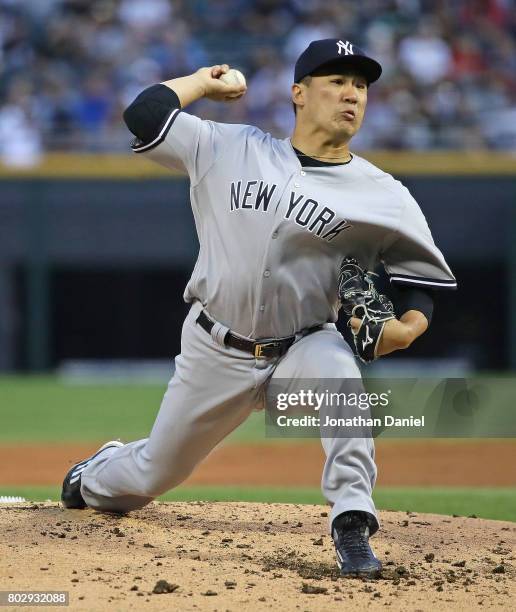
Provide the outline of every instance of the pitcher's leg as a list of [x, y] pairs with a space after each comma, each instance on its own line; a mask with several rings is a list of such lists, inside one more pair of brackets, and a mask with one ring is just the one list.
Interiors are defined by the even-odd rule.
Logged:
[[120, 512], [125, 512], [143, 507], [155, 498], [183, 482], [216, 445], [245, 420], [253, 408], [253, 401], [249, 391], [217, 405], [208, 407], [200, 403], [195, 408], [190, 405], [185, 409], [184, 394], [176, 392], [172, 383], [164, 398], [156, 422], [149, 438], [127, 444], [120, 448], [106, 451], [83, 472], [81, 493], [88, 506], [101, 510]]
[[329, 522], [330, 526], [335, 518], [344, 512], [352, 510], [359, 510], [367, 512], [377, 520], [372, 523], [370, 530], [372, 535], [379, 527], [376, 509], [372, 497], [372, 492], [376, 479], [377, 470], [374, 460], [374, 444], [372, 438], [359, 438], [333, 437], [320, 439], [327, 457], [323, 471], [321, 488], [324, 495], [332, 507]]
[[176, 360], [176, 372], [170, 383], [151, 433], [149, 437], [103, 453], [86, 468], [82, 475], [81, 493], [88, 506], [102, 510], [124, 512], [142, 507], [156, 497], [177, 485], [187, 478], [195, 467], [219, 442], [244, 421], [259, 401], [253, 373], [254, 358], [233, 357], [229, 351], [215, 345], [207, 333], [187, 320], [183, 329], [182, 346], [183, 352]]
[[[330, 527], [334, 518], [340, 514], [349, 510], [361, 510], [369, 513], [372, 517], [371, 534], [378, 528], [377, 514], [372, 497], [377, 472], [374, 460], [374, 444], [371, 437], [344, 437], [346, 432], [337, 430], [332, 438], [322, 437], [321, 441], [326, 455], [326, 460], [322, 476], [322, 492], [332, 507], [329, 523]], [[302, 379], [309, 380], [313, 391], [319, 393], [327, 392], [332, 386], [331, 379], [340, 379], [345, 381], [346, 390], [363, 391], [360, 371], [357, 366], [353, 353], [338, 331], [331, 327], [305, 337], [295, 344], [280, 363], [274, 373], [272, 381]], [[341, 416], [347, 416], [343, 407]], [[323, 421], [324, 414], [319, 414]]]

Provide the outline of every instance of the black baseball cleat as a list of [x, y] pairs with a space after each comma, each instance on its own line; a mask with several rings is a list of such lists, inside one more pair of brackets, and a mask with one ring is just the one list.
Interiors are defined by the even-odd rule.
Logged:
[[105, 444], [93, 455], [87, 459], [74, 465], [65, 476], [62, 487], [61, 500], [64, 507], [72, 509], [84, 509], [87, 505], [81, 494], [81, 476], [82, 472], [91, 462], [95, 458], [106, 449], [115, 447], [116, 448], [124, 446], [123, 442], [117, 441], [110, 441]]
[[[359, 511], [349, 511], [343, 513], [335, 518], [332, 525], [332, 535], [336, 550], [337, 562], [342, 576], [352, 576], [374, 578], [379, 576], [382, 568], [382, 564], [373, 553], [368, 542], [370, 532], [372, 516], [365, 512]], [[376, 523], [373, 533], [378, 528]]]

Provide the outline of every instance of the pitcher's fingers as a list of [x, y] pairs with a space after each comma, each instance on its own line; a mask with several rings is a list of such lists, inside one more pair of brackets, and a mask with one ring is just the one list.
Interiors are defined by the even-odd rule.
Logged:
[[356, 317], [351, 317], [349, 321], [349, 323], [351, 327], [354, 331], [357, 331], [359, 329], [361, 322], [361, 320]]
[[246, 93], [247, 89], [248, 88], [244, 85], [245, 86], [235, 85], [228, 85], [230, 86], [227, 86], [231, 88], [231, 92], [227, 94], [227, 97], [232, 97], [232, 98], [236, 97], [240, 98], [241, 97]]
[[244, 94], [242, 93], [235, 95], [229, 95], [225, 97], [225, 101], [229, 102], [233, 102], [242, 98]]

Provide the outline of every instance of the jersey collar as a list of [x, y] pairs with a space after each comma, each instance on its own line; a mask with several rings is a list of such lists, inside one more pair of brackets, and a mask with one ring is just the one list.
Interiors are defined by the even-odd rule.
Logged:
[[316, 159], [305, 155], [294, 147], [289, 137], [284, 140], [287, 145], [290, 151], [295, 157], [300, 168], [314, 167], [318, 168], [339, 167], [345, 166], [351, 163], [355, 157], [350, 152], [350, 157], [349, 161], [336, 163], [328, 162]]

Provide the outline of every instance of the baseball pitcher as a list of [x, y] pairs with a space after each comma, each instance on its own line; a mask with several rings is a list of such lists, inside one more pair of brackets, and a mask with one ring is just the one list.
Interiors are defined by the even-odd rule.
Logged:
[[[185, 170], [190, 180], [190, 197], [200, 245], [198, 260], [183, 297], [192, 305], [182, 328], [181, 354], [176, 357], [176, 367], [149, 438], [129, 443], [108, 442], [93, 456], [75, 465], [64, 478], [62, 500], [65, 507], [124, 512], [139, 508], [184, 481], [213, 448], [248, 417], [253, 410], [263, 408], [266, 388], [276, 379], [319, 379], [323, 393], [323, 379], [361, 379], [356, 355], [365, 363], [408, 346], [427, 329], [433, 312], [433, 290], [456, 288], [456, 280], [434, 242], [420, 207], [400, 182], [349, 150], [350, 141], [363, 124], [369, 88], [381, 75], [381, 66], [350, 41], [327, 39], [312, 42], [297, 60], [291, 92], [296, 124], [290, 139], [277, 139], [253, 126], [216, 123], [187, 113], [188, 106], [200, 98], [236, 103], [247, 91], [242, 78], [228, 78], [231, 69], [225, 64], [202, 68], [193, 74], [148, 87], [126, 110], [123, 117], [134, 137], [133, 151], [169, 168]], [[342, 575], [377, 576], [382, 566], [370, 548], [369, 539], [380, 527], [371, 494], [377, 477], [372, 438], [322, 438], [326, 457], [321, 488], [332, 509], [328, 521]], [[383, 263], [393, 288], [394, 304], [376, 291], [370, 270]], [[353, 349], [334, 326], [341, 306], [353, 333]]]

